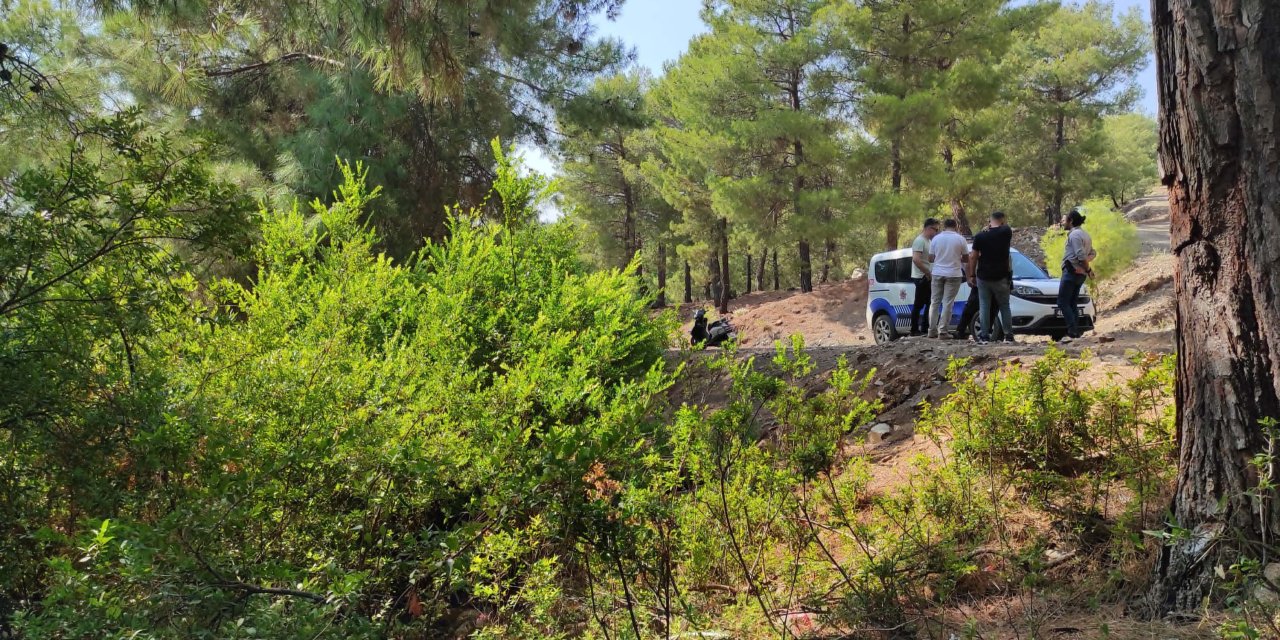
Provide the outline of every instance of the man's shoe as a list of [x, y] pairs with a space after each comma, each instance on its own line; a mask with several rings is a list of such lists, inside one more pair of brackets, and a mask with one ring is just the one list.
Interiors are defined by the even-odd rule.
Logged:
[[930, 332], [927, 336], [928, 338], [933, 339], [938, 339], [939, 335], [935, 332]]
[[1059, 340], [1059, 344], [1069, 344], [1073, 342], [1074, 342], [1074, 338], [1070, 336], [1066, 336]]
[[978, 337], [975, 341], [978, 346], [985, 346], [989, 344], [988, 340], [984, 338]]
[[1002, 341], [1005, 344], [1016, 344], [1016, 339], [1012, 336], [1005, 336]]

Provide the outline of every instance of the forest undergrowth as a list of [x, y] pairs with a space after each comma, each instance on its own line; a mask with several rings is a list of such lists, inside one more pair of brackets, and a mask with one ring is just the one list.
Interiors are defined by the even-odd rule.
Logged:
[[[225, 280], [206, 286], [181, 274], [133, 283], [146, 321], [132, 335], [89, 324], [74, 346], [90, 358], [85, 376], [60, 378], [55, 405], [34, 360], [9, 407], [46, 405], [45, 411], [5, 414], [3, 595], [12, 631], [22, 638], [560, 638], [983, 636], [982, 605], [1036, 637], [1056, 607], [1137, 602], [1156, 543], [1142, 531], [1157, 527], [1172, 471], [1171, 357], [1133, 355], [1137, 376], [1091, 386], [1080, 377], [1089, 362], [1052, 349], [1028, 367], [1013, 364], [988, 375], [952, 362], [953, 394], [924, 410], [916, 431], [937, 451], [915, 458], [908, 480], [888, 489], [871, 489], [876, 462], [860, 440], [880, 408], [873, 392], [874, 371], [856, 372], [845, 362], [819, 377], [800, 337], [780, 345], [767, 367], [730, 351], [715, 358], [671, 358], [672, 315], [651, 313], [632, 270], [594, 271], [583, 262], [568, 227], [529, 223], [549, 185], [524, 178], [501, 154], [492, 210], [453, 211], [451, 236], [404, 263], [383, 257], [361, 211], [378, 193], [350, 166], [332, 204], [263, 212], [252, 286]], [[38, 314], [5, 316], [12, 348], [58, 348], [58, 327]], [[681, 398], [680, 384], [709, 372], [727, 379], [724, 403], [704, 407]], [[99, 264], [98, 279], [132, 268], [123, 261]], [[50, 286], [50, 296], [73, 288], [68, 282]]]

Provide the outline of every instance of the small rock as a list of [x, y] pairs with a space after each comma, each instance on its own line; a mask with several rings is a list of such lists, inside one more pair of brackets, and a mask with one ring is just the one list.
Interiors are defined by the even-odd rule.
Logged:
[[[1274, 591], [1265, 583], [1255, 586], [1253, 593], [1254, 598], [1259, 602], [1263, 604], [1272, 605], [1280, 603], [1280, 595]], [[1272, 584], [1276, 584], [1280, 585], [1280, 563], [1270, 563], [1265, 568], [1263, 572], [1264, 578]]]
[[1112, 336], [1099, 336], [1097, 339], [1099, 343], [1106, 344], [1115, 342], [1116, 338]]
[[806, 637], [811, 635], [820, 629], [820, 619], [816, 614], [808, 612], [784, 613], [784, 622], [791, 635], [795, 637]]
[[784, 322], [782, 319], [777, 319], [779, 320], [775, 321], [774, 326], [782, 326]]
[[872, 427], [868, 433], [867, 440], [868, 444], [879, 444], [883, 442], [891, 436], [894, 430], [892, 426], [886, 423], [881, 423]]
[[1052, 563], [1055, 562], [1060, 562], [1073, 554], [1054, 549], [1047, 549], [1045, 553], [1046, 560]]
[[1269, 563], [1264, 570], [1264, 576], [1268, 581], [1280, 585], [1280, 563]]

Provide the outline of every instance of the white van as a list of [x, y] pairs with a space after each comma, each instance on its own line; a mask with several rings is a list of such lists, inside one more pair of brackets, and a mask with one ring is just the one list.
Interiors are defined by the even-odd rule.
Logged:
[[[878, 345], [891, 342], [909, 333], [915, 286], [911, 279], [911, 249], [901, 249], [873, 255], [868, 269], [869, 287], [867, 322]], [[1056, 341], [1066, 336], [1066, 323], [1057, 306], [1059, 279], [1053, 278], [1018, 251], [1011, 250], [1014, 284], [1010, 305], [1015, 335], [1048, 335]], [[1096, 313], [1094, 302], [1083, 288], [1079, 300], [1079, 330], [1084, 331], [1093, 329]], [[954, 330], [970, 294], [968, 283], [962, 285], [953, 307], [946, 315], [948, 329]], [[975, 335], [978, 318], [977, 314], [969, 333]]]

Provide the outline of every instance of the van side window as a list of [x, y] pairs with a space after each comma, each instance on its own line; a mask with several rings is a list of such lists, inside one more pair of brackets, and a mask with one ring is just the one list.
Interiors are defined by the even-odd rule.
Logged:
[[903, 258], [881, 260], [875, 263], [875, 272], [874, 277], [876, 282], [888, 284], [893, 283], [903, 283], [911, 281], [911, 257], [905, 257]]
[[897, 269], [894, 260], [882, 260], [875, 263], [875, 269], [874, 278], [877, 283], [893, 283], [897, 282]]
[[911, 282], [912, 268], [912, 261], [911, 257], [903, 257], [894, 261], [897, 270], [898, 278], [897, 282]]

